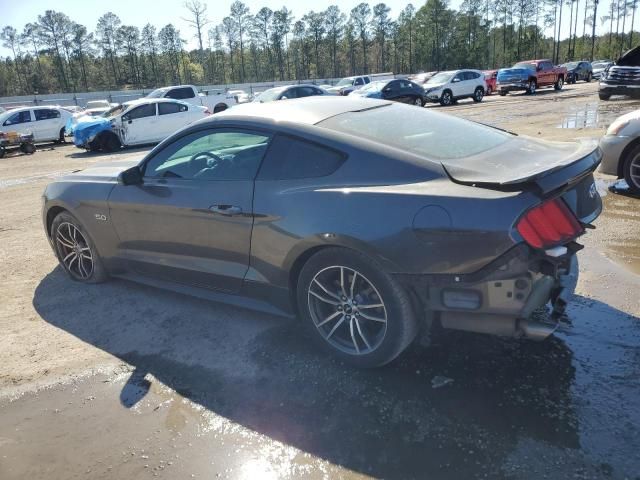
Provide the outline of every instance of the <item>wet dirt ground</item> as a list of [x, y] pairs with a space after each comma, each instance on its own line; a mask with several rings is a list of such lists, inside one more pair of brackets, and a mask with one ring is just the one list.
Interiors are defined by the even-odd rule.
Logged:
[[[640, 199], [606, 191], [611, 177], [598, 177], [606, 209], [583, 240], [586, 247], [580, 254], [580, 280], [568, 311], [568, 320], [553, 338], [535, 343], [452, 332], [438, 336], [428, 350], [417, 341], [400, 359], [385, 368], [368, 371], [353, 370], [317, 352], [295, 322], [121, 281], [94, 286], [73, 283], [61, 272], [43, 235], [40, 217], [40, 194], [50, 178], [98, 161], [142, 155], [146, 149], [124, 151], [116, 155], [89, 155], [69, 146], [52, 146], [29, 157], [19, 156], [0, 160], [0, 332], [0, 479], [71, 479], [222, 478], [245, 479], [307, 478], [560, 479], [640, 479]], [[560, 94], [551, 90], [528, 96], [489, 97], [480, 106], [466, 101], [445, 111], [529, 135], [562, 140], [600, 136], [613, 117], [639, 107], [640, 102], [620, 99], [598, 103], [595, 84], [568, 85]]]

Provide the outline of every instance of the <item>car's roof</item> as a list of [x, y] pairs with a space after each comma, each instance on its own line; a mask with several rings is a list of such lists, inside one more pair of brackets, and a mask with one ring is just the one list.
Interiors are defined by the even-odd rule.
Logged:
[[135, 106], [140, 104], [153, 103], [165, 103], [172, 102], [188, 104], [178, 99], [164, 98], [156, 98], [142, 97], [142, 98], [125, 102], [122, 104], [128, 107], [131, 106]]
[[276, 122], [285, 122], [302, 123], [310, 125], [316, 124], [326, 119], [346, 112], [359, 111], [391, 104], [392, 102], [362, 98], [322, 96], [313, 96], [300, 99], [294, 99], [283, 102], [267, 102], [263, 103], [255, 102], [239, 105], [210, 117], [207, 121], [215, 121], [219, 118], [230, 119], [264, 119]]

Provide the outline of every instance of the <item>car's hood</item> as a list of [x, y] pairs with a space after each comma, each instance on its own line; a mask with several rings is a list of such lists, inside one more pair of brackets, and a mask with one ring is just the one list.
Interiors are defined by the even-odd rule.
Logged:
[[616, 66], [625, 66], [636, 67], [640, 66], [640, 46], [639, 46], [625, 52], [616, 62]]
[[446, 83], [447, 82], [443, 82], [439, 83], [426, 83], [422, 86], [425, 90], [442, 88]]
[[579, 161], [591, 155], [596, 166], [600, 161], [601, 155], [595, 140], [583, 140], [579, 142], [557, 142], [543, 141], [526, 137], [515, 137], [496, 148], [470, 157], [442, 161], [442, 165], [453, 180], [464, 184], [481, 184], [505, 186], [524, 183], [546, 176], [557, 170]]
[[498, 70], [497, 78], [499, 79], [502, 77], [521, 76], [530, 75], [531, 70], [524, 68], [507, 68]]
[[352, 87], [349, 85], [345, 85], [343, 86], [336, 86], [325, 88], [326, 91], [332, 93], [336, 93], [341, 91], [343, 89]]
[[140, 163], [140, 158], [119, 160], [96, 164], [85, 169], [74, 172], [64, 177], [60, 177], [58, 181], [67, 182], [116, 182], [118, 175], [122, 172]]

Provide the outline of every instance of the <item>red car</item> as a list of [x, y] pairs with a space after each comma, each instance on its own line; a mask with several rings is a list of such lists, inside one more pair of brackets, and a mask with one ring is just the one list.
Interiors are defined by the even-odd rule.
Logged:
[[486, 90], [486, 95], [490, 95], [496, 91], [497, 73], [499, 72], [496, 70], [487, 70], [483, 71], [483, 75], [484, 74], [487, 87]]

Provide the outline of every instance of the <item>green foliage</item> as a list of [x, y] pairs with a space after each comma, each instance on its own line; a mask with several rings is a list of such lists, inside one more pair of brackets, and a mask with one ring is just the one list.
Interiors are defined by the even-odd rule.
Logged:
[[[274, 11], [266, 7], [252, 13], [242, 1], [236, 0], [220, 25], [212, 26], [207, 16], [207, 5], [197, 0], [187, 0], [184, 6], [185, 17], [198, 48], [188, 53], [184, 36], [173, 24], [157, 27], [147, 23], [142, 29], [126, 24], [110, 11], [99, 17], [93, 30], [77, 23], [61, 12], [48, 10], [18, 31], [16, 26], [4, 26], [0, 31], [0, 42], [11, 54], [0, 61], [0, 96], [133, 88], [146, 88], [179, 83], [216, 84], [337, 77], [379, 71], [402, 73], [460, 68], [499, 68], [527, 58], [551, 58], [560, 63], [570, 60], [601, 58], [615, 59], [640, 36], [633, 31], [637, 0], [610, 0], [609, 5], [590, 0], [463, 0], [459, 10], [452, 9], [447, 0], [426, 0], [419, 9], [409, 4], [393, 19], [386, 3], [369, 4], [363, 1], [347, 13], [334, 4], [323, 11], [307, 11], [296, 17], [286, 8]], [[558, 32], [567, 30], [568, 26], [572, 36], [558, 41]], [[592, 38], [596, 26], [607, 29], [605, 34]]]

